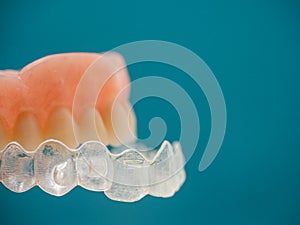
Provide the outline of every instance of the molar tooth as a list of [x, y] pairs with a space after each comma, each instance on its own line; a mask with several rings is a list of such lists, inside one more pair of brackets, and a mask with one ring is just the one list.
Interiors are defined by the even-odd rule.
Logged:
[[31, 188], [35, 185], [34, 166], [34, 159], [32, 154], [26, 153], [22, 147], [15, 143], [11, 143], [6, 149], [3, 153], [2, 158], [1, 172], [3, 184], [9, 189], [16, 192], [25, 192]]
[[32, 113], [22, 113], [19, 117], [17, 123], [14, 134], [15, 136], [15, 140], [19, 143], [27, 150], [34, 150], [40, 144], [42, 139], [41, 130], [35, 117]]
[[87, 142], [80, 147], [78, 156], [76, 164], [77, 166], [79, 185], [89, 190], [96, 191], [100, 191], [107, 190], [111, 187], [113, 176], [113, 166], [111, 157], [106, 147], [102, 144], [98, 142]]
[[[72, 121], [71, 114], [66, 108], [61, 108], [54, 110], [49, 117], [47, 123], [46, 131], [45, 135], [45, 139], [55, 139], [60, 141], [72, 148], [76, 148], [77, 147], [79, 143], [77, 143], [75, 138]], [[76, 131], [76, 125], [74, 122], [75, 129]]]
[[110, 144], [114, 146], [119, 146], [117, 145], [133, 142], [136, 140], [135, 134], [136, 132], [136, 123], [135, 116], [133, 112], [134, 111], [129, 109], [131, 108], [129, 103], [120, 103], [118, 102], [113, 105], [110, 116], [106, 117], [106, 122], [109, 134], [109, 136]]
[[62, 144], [58, 142], [52, 141], [47, 141], [42, 144], [38, 149], [35, 156], [36, 174], [36, 178], [39, 186], [46, 192], [53, 195], [58, 196], [64, 195], [77, 185], [77, 177], [75, 161], [76, 155], [73, 151], [68, 150], [68, 148]]
[[102, 119], [98, 111], [93, 108], [89, 108], [83, 112], [79, 119], [77, 128], [76, 129], [76, 136], [78, 140], [76, 140], [80, 143], [83, 143], [87, 141], [95, 140], [99, 140], [106, 145], [108, 144], [108, 135]]
[[109, 190], [105, 191], [105, 195], [111, 199], [119, 201], [132, 202], [137, 201], [145, 196], [148, 192], [148, 169], [149, 164], [140, 153], [133, 149], [129, 149], [116, 156], [117, 157], [113, 160], [114, 168], [114, 176], [112, 185]]

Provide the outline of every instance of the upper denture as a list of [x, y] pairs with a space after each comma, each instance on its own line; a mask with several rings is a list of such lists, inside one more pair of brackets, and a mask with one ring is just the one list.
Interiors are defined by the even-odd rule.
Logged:
[[[116, 99], [119, 94], [118, 101], [124, 108], [128, 108], [127, 104], [129, 93], [128, 88], [121, 93], [119, 92], [129, 85], [129, 78], [123, 57], [115, 53], [111, 53], [103, 55], [94, 53], [65, 53], [47, 56], [25, 66], [21, 71], [5, 70], [0, 72], [0, 143], [5, 139], [4, 143], [11, 141], [18, 141], [23, 134], [25, 140], [28, 138], [23, 126], [19, 127], [23, 120], [26, 126], [27, 121], [31, 121], [28, 129], [33, 132], [42, 131], [34, 136], [39, 139], [52, 138], [44, 134], [49, 131], [49, 120], [55, 117], [55, 112], [66, 110], [65, 117], [69, 117], [65, 123], [70, 123], [70, 118], [78, 122], [85, 112], [89, 112], [91, 108], [95, 108], [100, 115], [106, 128], [110, 126], [108, 121], [112, 103], [117, 100]], [[99, 92], [102, 85], [104, 85], [99, 94]], [[18, 136], [18, 131], [22, 134]], [[101, 63], [101, 56], [103, 59]]]

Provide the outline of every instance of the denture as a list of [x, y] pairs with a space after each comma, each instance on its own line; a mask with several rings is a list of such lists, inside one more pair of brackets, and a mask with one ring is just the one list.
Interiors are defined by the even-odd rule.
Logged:
[[[171, 197], [185, 181], [184, 159], [179, 142], [171, 144], [166, 140], [161, 146], [159, 150], [150, 150], [135, 144], [136, 136], [136, 119], [129, 100], [129, 91], [130, 81], [124, 59], [117, 53], [98, 54], [94, 53], [66, 53], [47, 56], [29, 64], [19, 71], [13, 70], [0, 70], [0, 179], [4, 185], [11, 190], [18, 193], [26, 191], [36, 185], [46, 192], [56, 196], [64, 195], [78, 185], [91, 191], [103, 191], [110, 199], [128, 202], [136, 201], [148, 194], [159, 197]], [[116, 149], [108, 150], [107, 145], [115, 147], [123, 145], [122, 151]]]

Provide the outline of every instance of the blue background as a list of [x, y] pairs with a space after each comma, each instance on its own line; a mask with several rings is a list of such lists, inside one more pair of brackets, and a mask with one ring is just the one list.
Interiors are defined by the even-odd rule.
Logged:
[[[209, 169], [200, 174], [197, 169], [209, 135], [210, 125], [210, 117], [208, 105], [203, 94], [196, 84], [181, 72], [164, 65], [149, 63], [133, 66], [130, 70], [132, 80], [157, 73], [162, 74], [183, 86], [196, 102], [201, 121], [201, 137], [195, 153], [186, 167], [188, 177], [183, 187], [173, 198], [165, 199], [146, 197], [140, 201], [132, 204], [121, 203], [109, 200], [101, 193], [90, 192], [78, 187], [63, 197], [57, 198], [46, 194], [37, 187], [23, 194], [15, 194], [0, 184], [0, 224], [172, 224], [300, 224], [300, 176], [299, 99], [300, 71], [299, 67], [300, 51], [300, 5], [298, 1], [258, 1], [159, 1], [102, 1], [52, 1], [47, 3], [40, 1], [0, 1], [0, 68], [20, 68], [35, 59], [53, 53], [75, 51], [104, 51], [128, 42], [146, 39], [159, 39], [174, 42], [189, 48], [196, 53], [208, 64], [215, 74], [222, 88], [226, 100], [228, 115], [227, 133], [220, 153]], [[178, 135], [177, 115], [173, 108], [162, 100], [149, 99], [136, 105], [136, 110], [139, 121], [139, 135], [146, 138], [149, 133], [147, 126], [150, 117], [162, 114], [168, 124], [168, 139], [175, 140]]]

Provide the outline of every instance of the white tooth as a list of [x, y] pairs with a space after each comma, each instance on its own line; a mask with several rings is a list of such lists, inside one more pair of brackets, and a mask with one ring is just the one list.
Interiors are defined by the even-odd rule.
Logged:
[[103, 120], [100, 114], [96, 110], [95, 123], [96, 121], [96, 126], [97, 130], [98, 138], [104, 145], [108, 145], [109, 141], [108, 143], [108, 136], [107, 129], [105, 128]]
[[63, 108], [59, 108], [52, 112], [48, 119], [46, 129], [45, 138], [48, 139], [55, 139], [60, 141], [72, 148], [75, 148], [80, 144], [76, 142], [73, 127], [74, 124], [74, 128], [76, 131], [76, 123], [72, 124], [72, 119], [71, 114], [67, 109]]
[[9, 137], [6, 131], [2, 125], [1, 123], [0, 126], [0, 151], [3, 150], [8, 143], [9, 141]]
[[14, 140], [21, 144], [26, 150], [33, 150], [40, 144], [42, 139], [41, 130], [37, 121], [35, 117], [32, 113], [24, 113], [20, 115], [16, 124], [16, 126], [14, 134]]
[[121, 144], [125, 144], [130, 143], [135, 141], [136, 137], [135, 135], [136, 131], [136, 125], [135, 116], [133, 112], [134, 111], [129, 109], [131, 108], [129, 104], [130, 103], [115, 103], [112, 108], [110, 120], [105, 122], [108, 124], [108, 128], [110, 144], [114, 146], [117, 146]]
[[95, 140], [99, 140], [106, 145], [108, 142], [107, 132], [104, 126], [103, 120], [98, 112], [98, 111], [93, 108], [89, 108], [83, 112], [79, 119], [77, 128], [76, 129], [76, 136], [77, 140], [79, 143], [83, 143], [87, 141]]
[[128, 102], [124, 103], [123, 102], [123, 106], [126, 113], [127, 112], [129, 123], [129, 129], [132, 136], [132, 140], [131, 142], [137, 141], [136, 140], [136, 117], [133, 109], [130, 103]]

